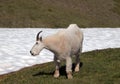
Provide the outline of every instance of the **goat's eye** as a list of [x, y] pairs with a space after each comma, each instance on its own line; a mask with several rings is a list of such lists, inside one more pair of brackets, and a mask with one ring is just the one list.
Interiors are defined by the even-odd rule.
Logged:
[[38, 42], [35, 43], [38, 44]]

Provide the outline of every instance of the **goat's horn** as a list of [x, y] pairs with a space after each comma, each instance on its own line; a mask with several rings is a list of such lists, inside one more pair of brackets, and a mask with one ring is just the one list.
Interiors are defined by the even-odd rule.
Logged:
[[36, 38], [37, 42], [39, 39], [39, 34], [43, 31], [41, 31], [37, 34]]

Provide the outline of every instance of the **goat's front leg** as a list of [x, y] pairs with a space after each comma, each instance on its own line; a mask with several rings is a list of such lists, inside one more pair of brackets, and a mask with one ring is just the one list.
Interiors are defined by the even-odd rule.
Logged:
[[67, 77], [68, 79], [72, 79], [73, 78], [72, 73], [72, 61], [71, 57], [67, 57], [66, 60], [66, 67]]
[[60, 60], [57, 59], [55, 55], [54, 58], [54, 60], [56, 67], [54, 74], [54, 77], [57, 78], [58, 78], [60, 74], [59, 71], [60, 64]]

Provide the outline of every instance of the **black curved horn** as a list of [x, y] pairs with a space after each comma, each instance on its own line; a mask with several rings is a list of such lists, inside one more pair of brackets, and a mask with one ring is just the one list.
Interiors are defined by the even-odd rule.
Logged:
[[37, 34], [36, 38], [37, 42], [39, 39], [39, 34], [43, 31], [41, 31]]

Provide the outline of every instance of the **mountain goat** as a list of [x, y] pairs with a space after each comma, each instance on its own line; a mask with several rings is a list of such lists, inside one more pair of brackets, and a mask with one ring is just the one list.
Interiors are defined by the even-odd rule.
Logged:
[[46, 37], [42, 39], [42, 37], [39, 37], [39, 35], [42, 31], [39, 32], [36, 37], [36, 44], [32, 47], [31, 52], [30, 50], [31, 55], [35, 56], [38, 55], [43, 48], [47, 49], [54, 53], [54, 61], [56, 65], [56, 69], [54, 75], [55, 78], [59, 77], [60, 74], [59, 73], [60, 62], [62, 59], [66, 60], [66, 69], [67, 77], [68, 79], [72, 79], [73, 78], [72, 73], [72, 61], [71, 56], [75, 55], [76, 57], [76, 61], [75, 72], [78, 72], [79, 70], [80, 59], [79, 57], [82, 50], [83, 34], [80, 30], [78, 26], [75, 24], [71, 24], [67, 29], [63, 29], [61, 30], [57, 33], [53, 35], [49, 36]]

